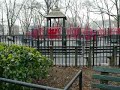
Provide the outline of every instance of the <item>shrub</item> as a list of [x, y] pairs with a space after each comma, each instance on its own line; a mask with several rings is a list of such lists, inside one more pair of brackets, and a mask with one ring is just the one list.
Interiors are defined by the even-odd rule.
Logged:
[[[5, 44], [0, 43], [0, 71], [1, 77], [17, 80], [22, 81], [28, 82], [32, 82], [33, 79], [40, 79], [45, 78], [47, 77], [49, 68], [52, 66], [52, 60], [49, 59], [44, 56], [40, 55], [42, 54], [36, 50], [36, 49], [23, 46], [11, 45], [9, 46]], [[8, 86], [12, 86], [14, 85], [10, 85], [6, 84], [9, 89], [10, 87]], [[6, 90], [8, 90], [7, 88]]]

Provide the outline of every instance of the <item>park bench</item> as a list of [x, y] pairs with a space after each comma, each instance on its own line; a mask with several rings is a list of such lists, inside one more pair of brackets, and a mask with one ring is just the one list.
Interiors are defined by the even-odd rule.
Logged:
[[120, 68], [114, 68], [107, 66], [97, 66], [93, 68], [93, 70], [101, 73], [102, 74], [93, 74], [92, 77], [94, 80], [98, 80], [100, 82], [96, 83], [92, 83], [91, 87], [92, 85], [92, 88], [99, 88], [101, 90], [120, 90]]

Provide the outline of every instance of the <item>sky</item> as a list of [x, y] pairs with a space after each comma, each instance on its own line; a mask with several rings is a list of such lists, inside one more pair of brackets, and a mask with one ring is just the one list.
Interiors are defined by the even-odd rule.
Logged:
[[[94, 13], [91, 13], [89, 15], [90, 16], [90, 22], [92, 22], [93, 20], [101, 20], [101, 15], [100, 14], [94, 14]], [[84, 17], [87, 16], [86, 9], [85, 8], [84, 9], [82, 8], [82, 10], [80, 10], [78, 9], [79, 12], [78, 14], [79, 14], [79, 16], [83, 17], [83, 14], [84, 14]], [[72, 14], [71, 14], [70, 10], [67, 11], [66, 15], [67, 17], [72, 17]], [[81, 3], [79, 1], [81, 1], [81, 0], [71, 0], [71, 1], [74, 1], [74, 2], [77, 1], [78, 3]], [[21, 3], [23, 0], [16, 0], [18, 3]], [[61, 10], [64, 13], [65, 12], [65, 9], [63, 7]], [[44, 0], [35, 0], [39, 2], [43, 2]], [[110, 3], [110, 0], [107, 0], [108, 1], [109, 5], [112, 5], [112, 3]], [[108, 15], [103, 16], [105, 17], [105, 19], [108, 19]], [[113, 11], [112, 12], [115, 13], [115, 10], [113, 9]], [[0, 0], [1, 2], [5, 0]], [[63, 0], [61, 0], [61, 2], [60, 3], [62, 3]], [[86, 20], [86, 18], [84, 18], [84, 20]], [[6, 0], [6, 1], [9, 1], [9, 0]], [[85, 0], [82, 0], [84, 2]], [[62, 4], [60, 5], [60, 8]], [[90, 0], [91, 2], [92, 0]], [[11, 1], [14, 1], [14, 0]], [[5, 14], [4, 14], [5, 15]], [[82, 19], [83, 19], [83, 18]]]

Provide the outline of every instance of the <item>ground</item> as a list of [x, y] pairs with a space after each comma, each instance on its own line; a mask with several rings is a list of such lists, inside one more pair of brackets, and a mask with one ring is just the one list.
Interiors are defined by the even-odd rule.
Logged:
[[[93, 72], [92, 69], [84, 67], [80, 68], [72, 67], [66, 67], [54, 66], [49, 72], [48, 78], [40, 80], [39, 79], [36, 83], [44, 85], [53, 87], [58, 88], [59, 88], [63, 89], [70, 81], [77, 73], [78, 71], [82, 69], [83, 73], [83, 90], [90, 90], [91, 80], [91, 76]], [[79, 90], [78, 87], [78, 79], [72, 86], [71, 90]]]

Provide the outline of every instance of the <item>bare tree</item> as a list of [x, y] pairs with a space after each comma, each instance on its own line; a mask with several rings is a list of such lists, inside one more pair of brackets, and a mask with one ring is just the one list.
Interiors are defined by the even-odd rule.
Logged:
[[[104, 21], [104, 10], [103, 7], [104, 7], [103, 1], [102, 0], [100, 0], [100, 2], [98, 2], [98, 0], [93, 0], [94, 3], [92, 4], [93, 5], [93, 8], [94, 10], [90, 11], [93, 12], [94, 14], [100, 14], [102, 19], [102, 27], [104, 29], [105, 28], [105, 21]], [[99, 3], [102, 5], [100, 6]], [[101, 2], [101, 3], [100, 2]]]
[[21, 14], [20, 16], [22, 17], [19, 17], [20, 23], [22, 28], [22, 32], [26, 31], [24, 32], [28, 31], [32, 20], [33, 12], [33, 7], [31, 6], [34, 1], [33, 0], [29, 2], [31, 3], [27, 3], [23, 6], [23, 10], [22, 8], [20, 15]]
[[12, 2], [12, 0], [7, 1], [9, 0], [5, 0], [4, 2], [6, 10], [7, 21], [9, 33], [9, 35], [12, 35], [13, 33], [12, 29], [17, 19], [22, 8], [25, 3], [26, 0], [24, 0], [19, 8], [17, 6], [17, 1], [15, 0]]
[[42, 23], [44, 19], [44, 13], [42, 13], [42, 9], [41, 11], [42, 5], [40, 3], [33, 0], [28, 0], [30, 1], [26, 3], [21, 11], [21, 13], [19, 14], [21, 14], [19, 18], [22, 30], [22, 32], [26, 32], [30, 30], [31, 28], [35, 28], [43, 26], [42, 25]]
[[42, 11], [42, 5], [38, 2], [34, 3], [35, 6], [33, 11], [34, 13], [33, 18], [34, 24], [40, 27], [41, 27], [43, 22], [45, 18], [45, 15]]
[[109, 27], [111, 30], [111, 18], [110, 14], [111, 12], [109, 6], [109, 5], [106, 0], [104, 0], [105, 6], [106, 6], [109, 19]]
[[111, 2], [115, 3], [113, 4], [115, 5], [117, 14], [115, 18], [116, 18], [117, 24], [117, 28], [119, 28], [120, 26], [120, 1], [119, 0], [115, 0]]
[[[117, 24], [118, 29], [120, 25], [119, 18], [119, 11], [120, 7], [119, 6], [120, 4], [119, 3], [120, 1], [118, 0], [110, 0], [112, 4], [111, 5], [112, 6], [108, 6], [111, 4], [109, 4], [107, 0], [104, 0], [104, 4], [105, 2], [106, 10], [104, 7], [104, 13], [108, 15], [109, 17], [109, 25], [111, 28], [111, 16], [114, 17], [117, 23]], [[111, 11], [114, 9], [114, 12]]]
[[89, 23], [90, 17], [90, 13], [92, 5], [92, 4], [89, 0], [85, 0], [83, 3], [83, 6], [86, 10], [86, 15], [87, 13], [86, 18], [86, 24], [88, 28], [89, 26], [90, 21]]
[[2, 2], [0, 3], [1, 5], [0, 9], [1, 13], [1, 27], [2, 35], [4, 35], [4, 14], [3, 10], [4, 12], [2, 5], [4, 4]]
[[45, 4], [45, 7], [44, 5], [43, 10], [47, 13], [45, 14], [49, 14], [50, 10], [53, 9], [53, 8], [55, 5], [59, 0], [44, 0]]
[[59, 0], [59, 4], [58, 4], [61, 9], [64, 9], [64, 13], [65, 15], [70, 8], [72, 6], [70, 5], [72, 1], [70, 0], [66, 0], [62, 1], [64, 0]]
[[113, 18], [115, 19], [117, 23], [117, 25], [118, 29], [120, 25], [119, 20], [119, 7], [120, 3], [119, 5], [119, 0], [109, 0], [109, 3], [108, 0], [93, 0], [94, 2], [94, 6], [97, 6], [95, 7], [94, 7], [92, 12], [100, 14], [98, 13], [100, 12], [101, 13], [103, 24], [104, 22], [104, 18], [105, 20], [104, 15], [108, 15], [109, 21], [109, 28], [111, 28], [111, 17], [115, 17]]
[[[70, 11], [70, 13], [71, 15], [68, 15], [70, 19], [73, 19], [69, 21], [72, 21], [73, 25], [76, 27], [76, 26], [78, 26], [79, 24], [81, 24], [82, 21], [84, 21], [81, 18], [84, 18], [82, 17], [82, 12], [81, 11], [82, 8], [81, 8], [82, 7], [82, 3], [79, 1], [78, 0], [74, 0], [74, 1], [69, 2], [69, 4], [68, 4], [69, 6], [68, 6], [69, 7], [67, 11]], [[71, 16], [72, 15], [72, 16]], [[71, 18], [70, 18], [71, 17]], [[82, 26], [82, 25], [81, 26]]]

